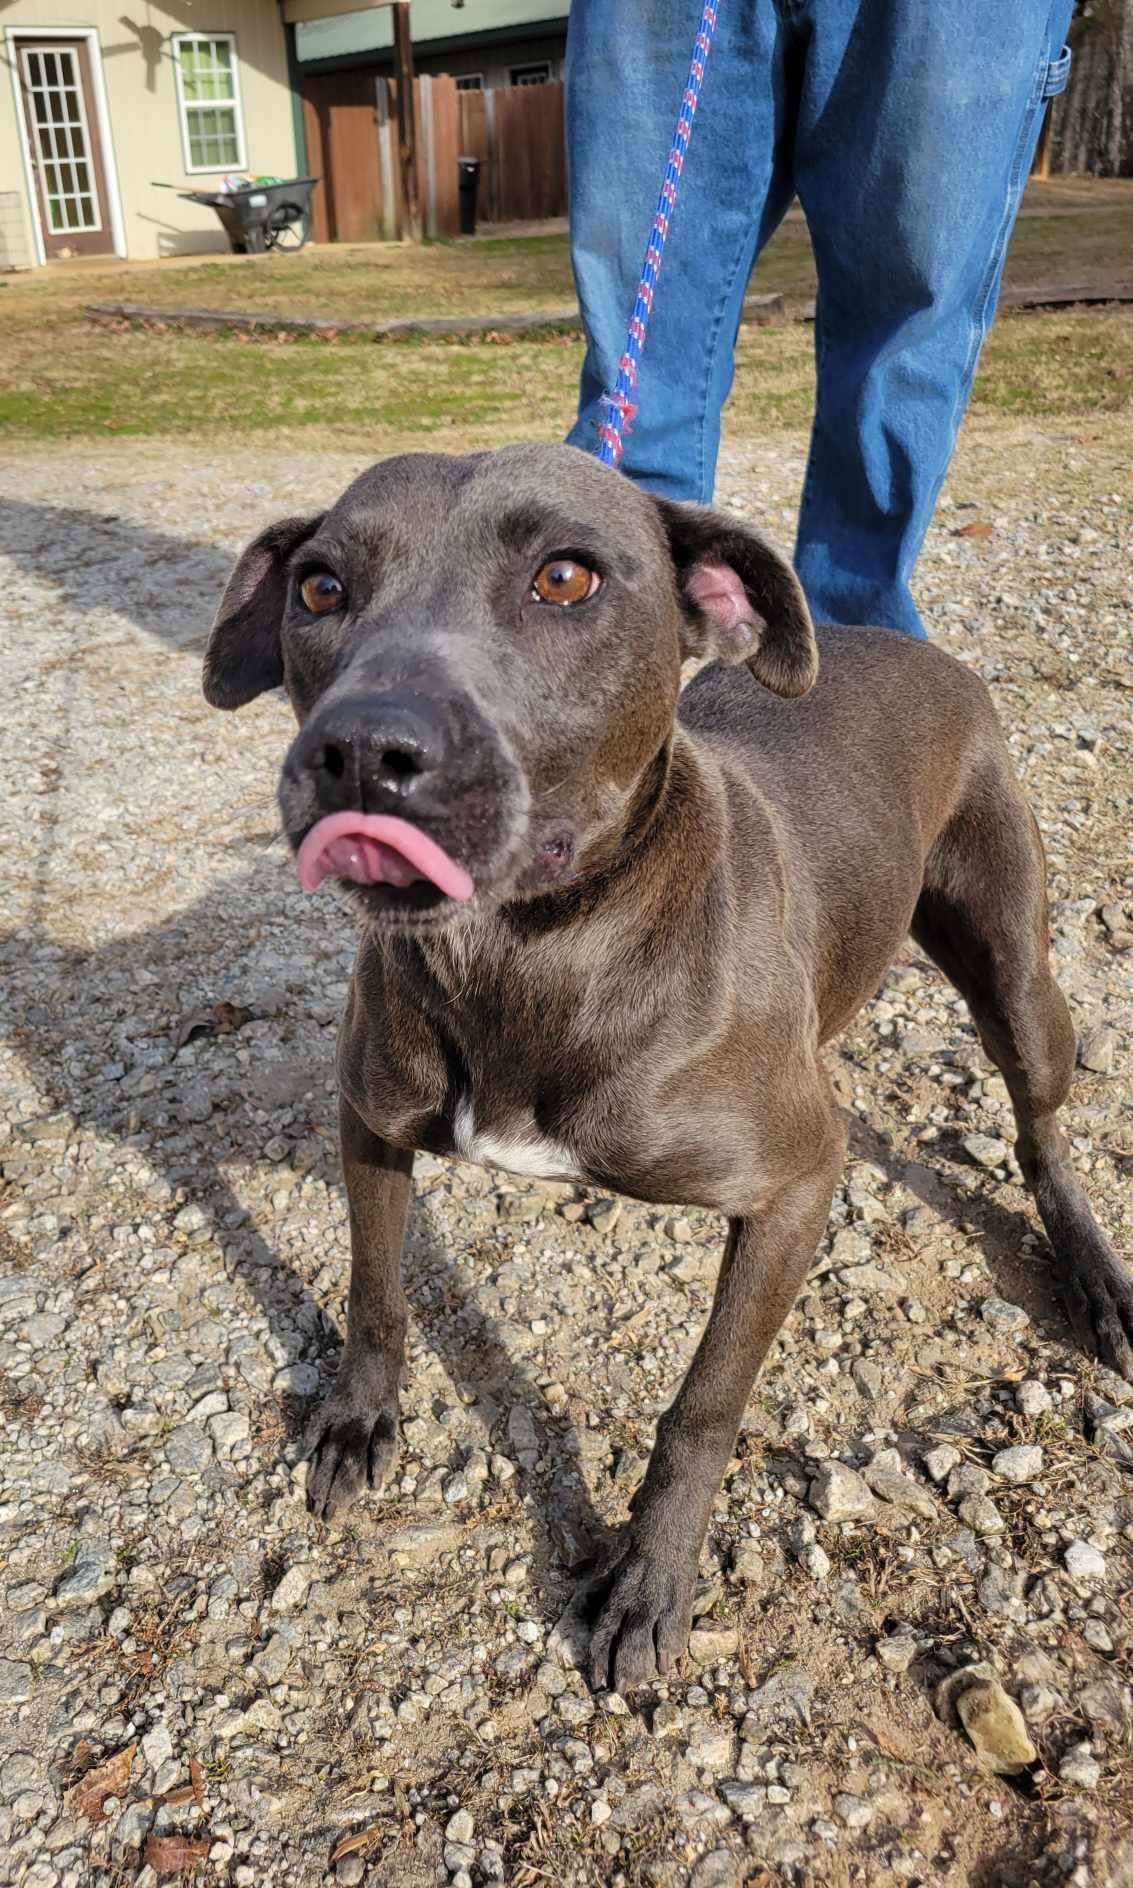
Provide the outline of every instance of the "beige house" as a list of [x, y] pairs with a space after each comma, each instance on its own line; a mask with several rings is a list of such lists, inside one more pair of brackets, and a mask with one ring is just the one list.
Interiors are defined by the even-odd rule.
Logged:
[[214, 191], [226, 173], [246, 171], [289, 178], [300, 172], [286, 30], [277, 0], [0, 0], [0, 168], [0, 268], [25, 267], [64, 257], [100, 255], [149, 258], [228, 247], [213, 210], [183, 201], [154, 182]]

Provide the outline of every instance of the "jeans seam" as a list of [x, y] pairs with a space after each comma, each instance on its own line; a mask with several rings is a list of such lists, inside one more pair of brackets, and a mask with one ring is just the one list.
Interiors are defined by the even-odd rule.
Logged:
[[989, 303], [1014, 223], [1013, 209], [1017, 204], [1024, 179], [1020, 174], [1035, 113], [1041, 106], [1046, 71], [1049, 65], [1050, 28], [1053, 17], [1052, 13], [1041, 54], [1036, 63], [1030, 90], [1017, 137], [1004, 198], [999, 227], [973, 310], [968, 348], [951, 415], [952, 434], [955, 439], [960, 417], [966, 405], [983, 341], [987, 333]]
[[815, 399], [810, 442], [799, 507], [799, 528], [796, 538], [796, 562], [797, 558], [797, 537], [802, 532], [804, 515], [811, 492], [815, 466], [816, 451], [820, 428], [822, 397], [822, 369], [828, 347], [828, 337], [824, 319], [821, 289], [820, 284], [816, 292], [814, 321], [815, 329], [814, 363], [815, 375]]
[[697, 488], [702, 495], [701, 502], [710, 502], [712, 494], [704, 496], [705, 434], [712, 378], [719, 350], [719, 343], [725, 311], [731, 298], [742, 263], [744, 251], [748, 240], [746, 233], [741, 233], [733, 266], [720, 297], [706, 354], [698, 433], [697, 464]]

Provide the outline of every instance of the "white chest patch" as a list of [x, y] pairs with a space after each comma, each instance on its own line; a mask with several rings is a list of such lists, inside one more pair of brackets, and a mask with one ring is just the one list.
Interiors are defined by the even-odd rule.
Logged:
[[505, 1134], [477, 1131], [471, 1101], [466, 1097], [458, 1104], [453, 1127], [455, 1150], [461, 1158], [475, 1164], [497, 1167], [514, 1174], [542, 1180], [582, 1181], [579, 1164], [569, 1148], [540, 1134], [531, 1117], [526, 1124], [520, 1120]]

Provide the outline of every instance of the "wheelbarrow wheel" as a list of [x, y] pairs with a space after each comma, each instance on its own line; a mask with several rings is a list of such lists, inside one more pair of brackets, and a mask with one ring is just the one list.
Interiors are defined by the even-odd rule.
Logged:
[[305, 245], [309, 237], [309, 220], [301, 206], [293, 203], [283, 203], [272, 212], [265, 230], [266, 243], [268, 247], [288, 251], [298, 251]]

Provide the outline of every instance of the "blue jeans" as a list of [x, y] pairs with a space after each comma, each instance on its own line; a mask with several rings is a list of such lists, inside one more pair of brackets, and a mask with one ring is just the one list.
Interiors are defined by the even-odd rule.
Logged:
[[[1032, 158], [1045, 101], [1067, 82], [1067, 0], [720, 0], [719, 21], [658, 285], [622, 469], [645, 488], [681, 499], [710, 500], [741, 306], [752, 265], [797, 192], [809, 224], [817, 265], [816, 404], [796, 549], [796, 566], [817, 618], [925, 633], [908, 585], [952, 452], [982, 342], [995, 310], [1006, 245]], [[588, 342], [572, 444], [593, 449], [603, 393], [613, 385], [702, 0], [573, 0], [566, 62], [573, 265]]]

